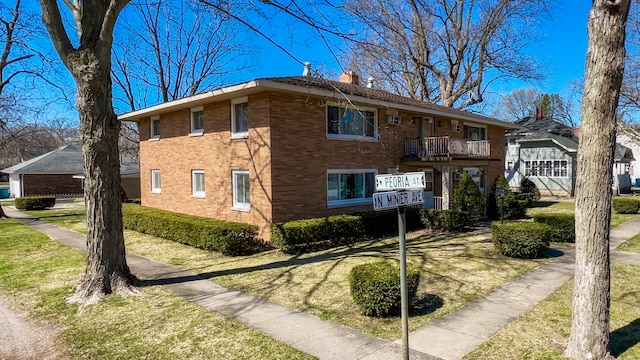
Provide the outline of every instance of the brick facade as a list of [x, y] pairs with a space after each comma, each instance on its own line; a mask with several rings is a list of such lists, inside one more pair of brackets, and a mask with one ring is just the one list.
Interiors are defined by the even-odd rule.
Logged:
[[61, 196], [66, 195], [79, 195], [83, 194], [82, 179], [73, 179], [73, 174], [23, 174], [23, 192], [22, 196], [53, 195]]
[[[150, 139], [150, 117], [139, 119], [141, 195], [143, 205], [177, 212], [259, 225], [261, 238], [269, 240], [269, 224], [276, 222], [372, 210], [372, 204], [329, 208], [327, 198], [327, 174], [329, 170], [373, 170], [384, 174], [391, 168], [399, 167], [401, 171], [432, 168], [433, 164], [407, 164], [404, 160], [405, 139], [418, 137], [419, 133], [417, 117], [425, 115], [400, 112], [401, 121], [399, 125], [387, 125], [387, 112], [384, 108], [374, 109], [377, 115], [379, 137], [378, 141], [334, 139], [327, 137], [327, 103], [336, 104], [334, 100], [303, 93], [289, 93], [270, 90], [248, 95], [249, 133], [247, 138], [231, 139], [231, 100], [225, 100], [204, 104], [204, 134], [190, 135], [190, 108], [160, 114], [160, 139]], [[491, 145], [491, 159], [479, 161], [490, 182], [504, 170], [504, 128], [490, 125], [487, 132]], [[250, 211], [233, 209], [232, 170], [248, 170], [250, 180]], [[204, 170], [206, 197], [198, 198], [192, 196], [191, 171], [195, 169]], [[465, 137], [463, 133], [452, 133], [450, 118], [436, 117], [434, 121], [435, 136]], [[151, 191], [151, 170], [161, 170], [161, 193]], [[437, 195], [440, 175], [436, 166], [434, 181]]]

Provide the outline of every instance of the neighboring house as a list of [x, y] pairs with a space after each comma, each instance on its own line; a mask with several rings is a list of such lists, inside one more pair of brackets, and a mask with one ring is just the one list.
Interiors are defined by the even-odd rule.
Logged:
[[[140, 198], [140, 170], [137, 157], [120, 154], [120, 186], [127, 198]], [[82, 181], [84, 187], [84, 176], [81, 172], [80, 174], [74, 174], [74, 178]]]
[[627, 168], [617, 169], [618, 174], [626, 172], [630, 175], [631, 181], [634, 186], [640, 186], [640, 134], [639, 130], [625, 129], [618, 129], [616, 141], [620, 144], [625, 146], [632, 151], [634, 160], [629, 162]]
[[[572, 128], [549, 118], [541, 116], [539, 112], [536, 117], [532, 116], [516, 121], [515, 124], [523, 128], [507, 131], [506, 139], [505, 176], [511, 187], [518, 189], [523, 178], [527, 177], [534, 182], [542, 194], [557, 196], [574, 196], [577, 165], [577, 155], [579, 139]], [[616, 144], [614, 160], [613, 186], [617, 188], [618, 182], [619, 169], [624, 169], [634, 159], [630, 149], [620, 144]]]
[[448, 208], [455, 184], [461, 171], [469, 172], [484, 192], [488, 190], [497, 176], [503, 173], [505, 130], [517, 128], [513, 124], [396, 95], [373, 87], [371, 79], [366, 87], [359, 85], [358, 75], [351, 73], [342, 74], [340, 82], [307, 76], [257, 79], [120, 115], [121, 121], [138, 121], [140, 134], [141, 199], [145, 206], [190, 214], [259, 225], [261, 237], [268, 240], [270, 223], [372, 210], [372, 195], [375, 191], [375, 175], [396, 171], [425, 171], [427, 206]]
[[81, 150], [77, 147], [70, 145], [66, 145], [47, 153], [10, 167], [1, 171], [9, 174], [10, 193], [12, 197], [17, 197], [41, 195], [74, 196], [83, 194], [81, 181], [73, 178], [73, 175], [83, 171], [83, 160]]

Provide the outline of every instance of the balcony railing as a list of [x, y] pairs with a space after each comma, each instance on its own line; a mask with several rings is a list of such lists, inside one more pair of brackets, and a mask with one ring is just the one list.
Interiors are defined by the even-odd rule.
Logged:
[[435, 157], [439, 156], [454, 157], [490, 157], [490, 145], [489, 140], [473, 141], [462, 139], [446, 137], [428, 137], [426, 138], [406, 139], [405, 146], [405, 157]]

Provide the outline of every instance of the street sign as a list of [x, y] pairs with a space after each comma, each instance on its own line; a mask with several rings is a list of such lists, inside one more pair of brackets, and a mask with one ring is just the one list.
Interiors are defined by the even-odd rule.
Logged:
[[412, 190], [393, 192], [374, 193], [373, 198], [374, 210], [377, 211], [411, 205], [424, 204], [423, 189], [410, 189]]
[[426, 185], [424, 172], [411, 172], [413, 173], [389, 174], [384, 174], [376, 175], [376, 191], [390, 191], [394, 190], [421, 189], [425, 188]]

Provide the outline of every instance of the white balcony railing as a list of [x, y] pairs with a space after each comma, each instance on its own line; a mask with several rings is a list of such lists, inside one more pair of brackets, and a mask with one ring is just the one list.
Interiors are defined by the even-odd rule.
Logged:
[[436, 156], [459, 157], [490, 157], [490, 142], [487, 140], [473, 141], [462, 139], [446, 137], [428, 137], [426, 138], [406, 139], [405, 146], [405, 156], [410, 157], [425, 157]]

